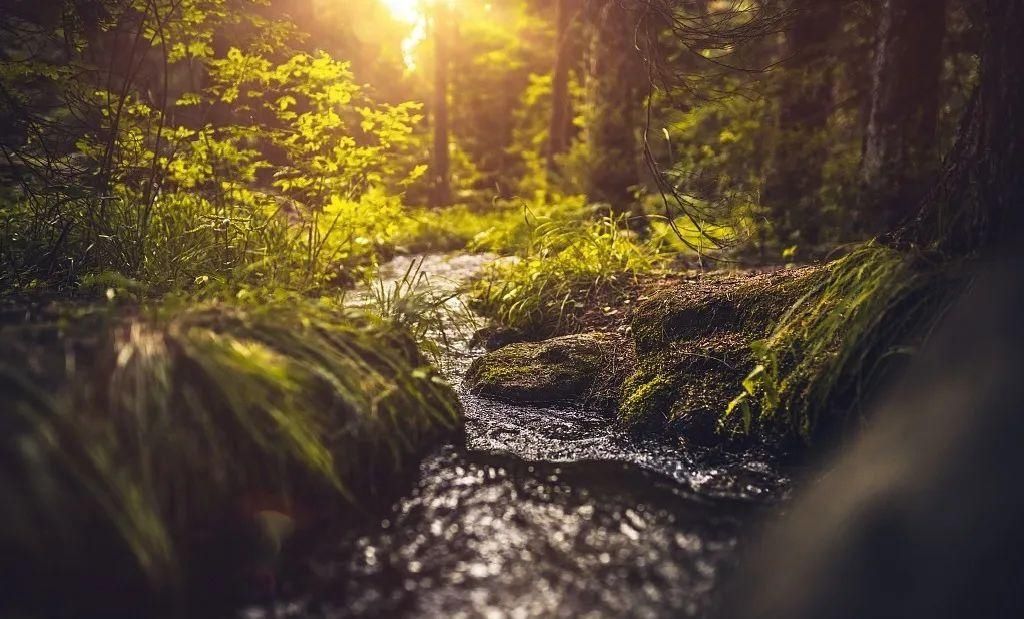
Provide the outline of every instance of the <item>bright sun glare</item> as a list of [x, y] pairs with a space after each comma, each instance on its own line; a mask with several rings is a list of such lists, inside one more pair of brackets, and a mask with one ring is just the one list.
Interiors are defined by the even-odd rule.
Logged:
[[401, 46], [403, 58], [407, 70], [412, 71], [416, 68], [415, 51], [418, 46], [426, 37], [426, 16], [424, 12], [424, 0], [380, 0], [389, 10], [396, 19], [412, 26], [412, 31], [402, 42]]
[[396, 18], [410, 24], [417, 24], [423, 17], [422, 4], [422, 0], [380, 0], [391, 12]]
[[[380, 0], [381, 4], [386, 7], [397, 20], [409, 24], [412, 28], [408, 36], [402, 42], [401, 47], [404, 62], [408, 71], [413, 71], [416, 67], [416, 49], [427, 37], [427, 15], [430, 9], [436, 2], [441, 1], [453, 9], [456, 4], [455, 0]], [[490, 3], [483, 5], [486, 11], [490, 11]]]

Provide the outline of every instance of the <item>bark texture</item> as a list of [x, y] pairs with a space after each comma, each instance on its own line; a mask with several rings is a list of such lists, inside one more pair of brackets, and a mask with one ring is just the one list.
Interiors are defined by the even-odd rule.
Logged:
[[936, 134], [943, 41], [946, 27], [946, 0], [882, 0], [872, 75], [871, 107], [867, 125], [862, 172], [868, 211], [873, 214], [869, 227], [876, 233], [894, 230], [911, 216], [929, 181], [937, 170], [939, 159], [936, 149]]
[[433, 127], [433, 142], [431, 171], [433, 182], [431, 205], [436, 207], [451, 204], [450, 174], [449, 131], [449, 118], [448, 99], [449, 39], [451, 35], [451, 11], [444, 2], [436, 2], [433, 16], [435, 56]]
[[608, 204], [612, 213], [628, 213], [633, 209], [635, 201], [630, 188], [640, 183], [640, 143], [638, 133], [642, 125], [643, 98], [647, 81], [644, 63], [635, 48], [634, 34], [637, 15], [617, 0], [605, 0], [590, 3], [591, 42], [586, 95], [588, 105], [586, 131], [588, 150], [588, 165], [585, 189], [591, 202]]
[[1024, 3], [1019, 0], [973, 0], [969, 5], [973, 22], [978, 24], [982, 37], [980, 81], [963, 119], [956, 144], [946, 160], [940, 181], [920, 205], [918, 220], [904, 235], [912, 242], [959, 254], [983, 252], [1012, 243], [1024, 226], [1024, 74], [1020, 69], [1024, 51]]
[[546, 155], [547, 170], [552, 171], [556, 170], [556, 157], [568, 150], [571, 131], [572, 111], [569, 96], [569, 80], [574, 48], [571, 38], [573, 20], [579, 9], [577, 0], [558, 0], [557, 9], [556, 55], [552, 75], [552, 109], [549, 130], [549, 140]]

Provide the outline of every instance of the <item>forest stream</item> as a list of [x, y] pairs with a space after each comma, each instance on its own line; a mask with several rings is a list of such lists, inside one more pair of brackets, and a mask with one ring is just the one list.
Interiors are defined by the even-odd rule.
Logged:
[[[297, 616], [510, 616], [703, 616], [714, 602], [718, 586], [736, 560], [738, 549], [760, 516], [788, 492], [789, 480], [765, 454], [753, 452], [736, 455], [687, 446], [668, 438], [639, 438], [619, 429], [608, 415], [576, 407], [544, 407], [506, 403], [476, 396], [460, 385], [459, 392], [466, 413], [465, 444], [443, 444], [422, 462], [411, 490], [394, 504], [392, 513], [370, 528], [329, 533], [309, 560], [307, 582], [285, 593], [274, 609], [256, 606], [243, 610], [244, 617]], [[398, 257], [380, 270], [386, 286], [402, 278], [413, 260], [422, 260], [423, 281], [439, 294], [450, 294], [495, 256], [479, 254]], [[456, 329], [446, 334], [449, 342], [442, 365], [457, 386], [472, 360], [483, 351], [471, 348], [469, 334]]]
[[598, 617], [857, 619], [880, 617], [1024, 617], [1024, 320], [1024, 0], [342, 0], [0, 0], [0, 619]]

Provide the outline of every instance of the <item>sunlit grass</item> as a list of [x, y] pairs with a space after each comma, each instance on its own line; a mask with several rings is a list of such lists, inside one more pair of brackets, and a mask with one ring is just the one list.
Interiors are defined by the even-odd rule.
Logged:
[[398, 250], [414, 254], [432, 251], [452, 251], [464, 249], [471, 251], [485, 251], [503, 254], [512, 254], [526, 250], [534, 239], [539, 225], [554, 222], [566, 224], [587, 219], [592, 211], [581, 196], [568, 196], [554, 201], [532, 200], [502, 200], [482, 205], [458, 205], [442, 209], [411, 209], [407, 211], [393, 238], [394, 245]]
[[577, 221], [570, 223], [548, 221], [535, 226], [519, 260], [493, 266], [471, 289], [471, 298], [478, 309], [504, 326], [530, 333], [545, 334], [572, 329], [578, 316], [599, 291], [625, 284], [639, 274], [657, 268], [663, 257], [649, 244], [636, 241], [620, 222], [606, 217], [595, 221]]
[[384, 322], [411, 335], [421, 351], [430, 356], [433, 362], [442, 368], [450, 359], [455, 335], [469, 336], [479, 320], [464, 303], [457, 289], [439, 290], [432, 284], [428, 273], [423, 270], [424, 259], [412, 259], [401, 276], [394, 281], [387, 282], [378, 275], [377, 279], [368, 283], [369, 291], [369, 307]]
[[848, 416], [859, 413], [895, 361], [913, 354], [964, 284], [964, 275], [956, 265], [914, 251], [906, 252], [871, 242], [829, 265], [818, 277], [817, 283], [785, 314], [767, 338], [753, 345], [756, 366], [743, 383], [743, 391], [729, 406], [722, 423], [728, 427], [748, 432], [756, 423], [771, 431], [811, 439], [824, 423], [845, 423]]
[[720, 245], [727, 245], [743, 237], [737, 226], [707, 223], [698, 226], [688, 217], [680, 217], [671, 223], [666, 217], [654, 216], [650, 219], [650, 236], [653, 242], [658, 244], [663, 250], [684, 254], [691, 254], [703, 252], [713, 253], [717, 252]]

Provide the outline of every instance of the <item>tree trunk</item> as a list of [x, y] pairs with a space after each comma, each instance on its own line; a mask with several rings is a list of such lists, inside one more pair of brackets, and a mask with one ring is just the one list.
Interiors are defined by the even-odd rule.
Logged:
[[874, 61], [870, 112], [867, 126], [862, 171], [870, 228], [876, 233], [894, 230], [911, 216], [929, 181], [937, 170], [936, 127], [939, 103], [939, 87], [943, 58], [942, 49], [946, 23], [946, 0], [884, 0], [881, 10]]
[[784, 243], [792, 242], [814, 246], [820, 243], [824, 221], [819, 195], [822, 181], [822, 169], [828, 153], [826, 131], [833, 106], [833, 78], [827, 46], [840, 28], [841, 13], [833, 4], [804, 0], [799, 4], [786, 37], [788, 64], [779, 95], [778, 134], [763, 191], [762, 202], [768, 209], [776, 228], [776, 236]]
[[449, 137], [449, 118], [448, 101], [449, 37], [451, 30], [451, 11], [445, 2], [435, 2], [433, 16], [435, 55], [435, 64], [433, 124], [433, 146], [431, 171], [433, 182], [431, 197], [431, 206], [437, 207], [449, 205], [451, 201]]
[[556, 23], [556, 53], [552, 76], [552, 106], [549, 130], [549, 139], [545, 162], [550, 173], [556, 169], [555, 158], [566, 151], [569, 145], [571, 128], [571, 104], [569, 98], [569, 80], [572, 57], [571, 28], [574, 16], [578, 9], [577, 0], [558, 0]]
[[[956, 256], [1009, 252], [1011, 261], [978, 265], [986, 272], [965, 294], [923, 360], [932, 359], [932, 372], [918, 373], [891, 407], [878, 410], [860, 445], [828, 475], [834, 481], [795, 503], [792, 518], [769, 537], [736, 580], [742, 585], [727, 595], [719, 616], [806, 619], [822, 617], [1013, 616], [1021, 615], [1019, 524], [1022, 501], [1014, 475], [1020, 470], [1020, 352], [1021, 260], [1024, 223], [1024, 74], [1019, 69], [1024, 53], [1024, 3], [1019, 0], [968, 0], [973, 22], [982, 40], [980, 80], [938, 184], [922, 203], [919, 221], [902, 231], [903, 239]], [[1009, 471], [1005, 482], [996, 476]]]
[[640, 146], [638, 131], [642, 124], [643, 97], [646, 72], [642, 60], [635, 49], [634, 35], [636, 15], [617, 0], [604, 0], [600, 2], [591, 2], [592, 10], [590, 17], [591, 39], [586, 95], [588, 103], [586, 130], [588, 161], [585, 188], [587, 196], [592, 202], [607, 204], [612, 213], [628, 213], [634, 209], [635, 201], [631, 188], [640, 184]]
[[972, 17], [982, 34], [981, 65], [979, 85], [962, 121], [956, 144], [946, 160], [941, 180], [923, 202], [917, 222], [903, 236], [913, 242], [954, 254], [967, 254], [991, 251], [993, 247], [1005, 246], [1020, 238], [1024, 227], [1024, 82], [1024, 72], [1020, 72], [1020, 61], [1024, 56], [1024, 4], [1018, 0], [971, 0]]

